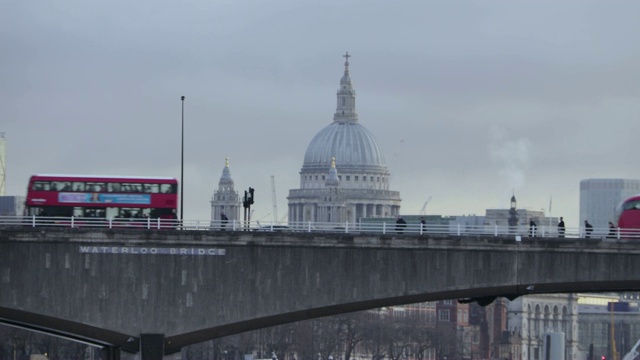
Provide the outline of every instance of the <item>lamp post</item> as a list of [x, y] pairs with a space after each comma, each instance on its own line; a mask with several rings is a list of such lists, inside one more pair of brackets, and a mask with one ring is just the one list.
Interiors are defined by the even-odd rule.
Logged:
[[183, 219], [184, 189], [184, 104], [185, 96], [181, 96], [182, 109], [181, 134], [181, 168], [180, 191], [180, 223], [183, 224]]
[[13, 342], [13, 360], [16, 360], [17, 356], [17, 343], [18, 339], [17, 335], [14, 335]]

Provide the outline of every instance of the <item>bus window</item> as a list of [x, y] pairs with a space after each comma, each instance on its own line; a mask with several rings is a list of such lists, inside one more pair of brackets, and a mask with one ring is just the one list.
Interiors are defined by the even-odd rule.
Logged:
[[[61, 181], [54, 181], [52, 182], [51, 183], [51, 191], [68, 191], [64, 189], [68, 183]], [[70, 188], [70, 185], [69, 186]]]
[[83, 212], [83, 208], [79, 207], [74, 207], [73, 210], [73, 216], [76, 217], [82, 217], [84, 216]]
[[131, 213], [131, 209], [127, 208], [121, 208], [119, 217], [122, 218], [130, 218], [132, 217]]
[[73, 213], [73, 208], [71, 207], [59, 206], [51, 206], [49, 207], [45, 207], [44, 209], [43, 216], [50, 216], [67, 217], [71, 217]]
[[108, 183], [108, 188], [106, 189], [110, 192], [120, 192], [121, 190], [121, 184], [119, 183]]
[[73, 182], [73, 191], [76, 191], [81, 192], [85, 191], [85, 183], [83, 182]]
[[159, 184], [146, 184], [145, 187], [145, 192], [148, 193], [158, 193], [160, 192], [160, 188]]
[[152, 209], [150, 213], [150, 217], [155, 218], [161, 218], [172, 215], [173, 213], [173, 209], [163, 208], [155, 208], [157, 209]]
[[88, 182], [86, 184], [86, 190], [84, 191], [88, 191], [99, 192], [106, 191], [105, 184], [106, 183]]
[[172, 184], [161, 184], [160, 187], [160, 192], [163, 193], [171, 194], [175, 193], [175, 186]]
[[141, 193], [143, 189], [141, 184], [135, 183], [123, 183], [123, 191], [126, 192], [136, 192]]
[[142, 188], [141, 188], [140, 184], [130, 183], [123, 183], [123, 191], [126, 192], [142, 192]]
[[640, 200], [636, 200], [634, 201], [630, 201], [626, 202], [623, 206], [623, 210], [631, 210], [640, 209]]
[[42, 191], [48, 191], [50, 188], [50, 183], [48, 182], [40, 181], [36, 181], [35, 183], [34, 181], [33, 189], [31, 190]]
[[26, 215], [31, 216], [41, 216], [42, 212], [43, 212], [43, 208], [39, 207], [27, 207], [25, 210]]
[[105, 217], [108, 218], [118, 218], [119, 208], [110, 207], [106, 209], [106, 212]]

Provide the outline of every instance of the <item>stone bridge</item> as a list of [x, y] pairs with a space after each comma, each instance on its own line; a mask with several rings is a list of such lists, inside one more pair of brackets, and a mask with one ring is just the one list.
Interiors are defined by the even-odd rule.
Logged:
[[512, 297], [536, 293], [626, 291], [640, 290], [640, 241], [622, 240], [546, 238], [523, 238], [491, 236], [413, 235], [334, 233], [151, 230], [139, 229], [84, 229], [4, 227], [0, 229], [0, 322], [42, 331], [103, 347], [106, 359], [119, 359], [121, 350], [141, 353], [143, 360], [159, 359], [191, 344], [261, 328], [318, 317], [387, 306], [445, 299], [475, 299], [482, 303], [491, 301], [496, 295]]

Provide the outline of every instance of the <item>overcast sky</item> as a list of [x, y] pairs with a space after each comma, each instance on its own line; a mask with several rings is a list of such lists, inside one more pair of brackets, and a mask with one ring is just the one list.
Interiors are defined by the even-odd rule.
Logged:
[[273, 215], [271, 175], [275, 176], [278, 218], [286, 216], [288, 190], [299, 187], [299, 173], [307, 146], [315, 134], [332, 121], [345, 50], [352, 54], [350, 65], [360, 123], [377, 136], [392, 175], [391, 189], [401, 192], [403, 214], [417, 214], [430, 196], [426, 214], [484, 214], [486, 208], [506, 208], [514, 191], [520, 208], [548, 211], [552, 197], [551, 216], [564, 216], [568, 226], [578, 226], [580, 180], [590, 178], [640, 178], [637, 143], [640, 126], [640, 1], [624, 1], [398, 1], [204, 0], [172, 1], [0, 0], [0, 128], [7, 140], [7, 195], [24, 195], [30, 174], [49, 173], [171, 176], [180, 178], [181, 95], [185, 95], [185, 219], [210, 219], [210, 202], [228, 155], [236, 188], [241, 194], [250, 186], [256, 189], [255, 219], [270, 220]]

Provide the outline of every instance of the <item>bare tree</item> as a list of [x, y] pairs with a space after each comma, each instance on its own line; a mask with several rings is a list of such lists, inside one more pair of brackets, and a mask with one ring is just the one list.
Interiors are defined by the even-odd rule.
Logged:
[[380, 314], [371, 312], [365, 318], [365, 328], [363, 331], [363, 336], [364, 338], [362, 342], [363, 348], [372, 358], [372, 360], [377, 360], [382, 359], [387, 356], [388, 347], [385, 345], [389, 343], [390, 334], [393, 330], [386, 318], [381, 317]]
[[353, 353], [364, 340], [364, 321], [367, 315], [366, 312], [356, 312], [339, 316], [339, 318], [344, 355], [344, 360], [350, 360]]

